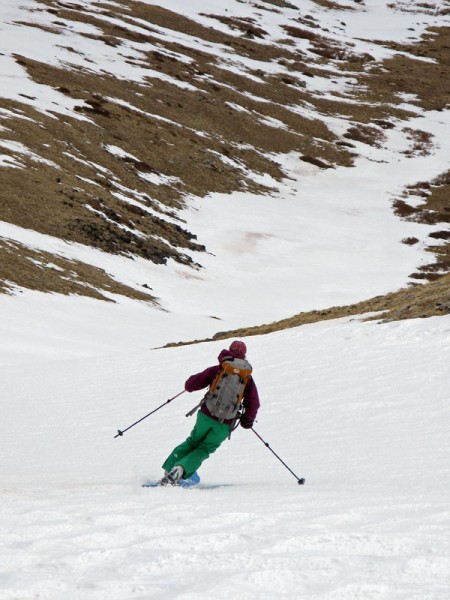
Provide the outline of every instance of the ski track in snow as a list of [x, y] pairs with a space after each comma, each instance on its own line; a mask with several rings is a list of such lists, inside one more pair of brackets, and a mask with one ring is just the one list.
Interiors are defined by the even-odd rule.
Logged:
[[9, 589], [0, 598], [106, 599], [147, 598], [170, 599], [227, 598], [231, 595], [238, 598], [362, 598], [448, 599], [450, 568], [448, 541], [441, 525], [449, 519], [448, 504], [442, 500], [430, 506], [429, 498], [405, 495], [368, 498], [366, 493], [345, 493], [331, 489], [318, 491], [265, 484], [250, 486], [242, 484], [238, 493], [233, 487], [194, 491], [162, 490], [133, 494], [119, 485], [100, 488], [34, 492], [35, 500], [10, 497], [12, 506], [2, 509], [11, 531], [4, 536], [2, 558], [2, 581], [9, 582]]
[[176, 393], [189, 373], [212, 363], [224, 341], [180, 348], [0, 368], [4, 397], [9, 400], [0, 428], [2, 443], [0, 509], [0, 596], [2, 600], [42, 598], [46, 600], [211, 599], [239, 598], [335, 599], [448, 600], [450, 593], [450, 539], [448, 419], [450, 317], [378, 325], [345, 319], [248, 339], [247, 343], [263, 405], [255, 429], [307, 484], [302, 487], [251, 432], [240, 429], [201, 467], [203, 489], [144, 489], [139, 485], [146, 477], [157, 478], [166, 453], [187, 434], [193, 423], [182, 416], [199, 399], [198, 393], [181, 397], [117, 439], [112, 436]]

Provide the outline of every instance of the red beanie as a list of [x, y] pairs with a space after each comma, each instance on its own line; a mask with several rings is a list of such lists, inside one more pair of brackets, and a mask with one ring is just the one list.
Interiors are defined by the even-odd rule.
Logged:
[[231, 344], [229, 348], [230, 351], [238, 358], [244, 359], [246, 355], [247, 349], [245, 343], [241, 341], [237, 340], [236, 340], [231, 343]]

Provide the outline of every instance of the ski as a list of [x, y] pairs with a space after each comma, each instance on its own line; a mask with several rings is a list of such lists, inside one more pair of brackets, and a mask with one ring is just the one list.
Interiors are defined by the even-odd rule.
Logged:
[[173, 487], [190, 488], [194, 487], [199, 486], [200, 482], [200, 477], [196, 471], [189, 479], [182, 479], [173, 486], [171, 485], [167, 485], [165, 486], [161, 484], [161, 481], [149, 481], [142, 483], [142, 487], [146, 488], [163, 487]]

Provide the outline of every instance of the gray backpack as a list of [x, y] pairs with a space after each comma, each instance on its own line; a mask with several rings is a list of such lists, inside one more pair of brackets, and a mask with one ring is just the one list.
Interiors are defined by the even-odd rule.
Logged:
[[245, 389], [252, 373], [252, 368], [249, 362], [244, 359], [228, 357], [222, 361], [220, 371], [211, 385], [203, 401], [211, 415], [218, 419], [221, 422], [235, 418], [241, 405]]
[[244, 359], [228, 357], [221, 362], [221, 367], [217, 375], [205, 396], [199, 404], [186, 414], [186, 417], [191, 416], [204, 404], [212, 416], [216, 418], [221, 422], [234, 419], [238, 414], [242, 401], [246, 386], [252, 374], [252, 366]]

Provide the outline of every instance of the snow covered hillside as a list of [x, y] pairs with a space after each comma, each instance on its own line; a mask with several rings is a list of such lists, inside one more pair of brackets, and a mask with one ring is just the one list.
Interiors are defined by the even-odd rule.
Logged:
[[[224, 600], [448, 600], [450, 596], [450, 390], [450, 247], [448, 242], [450, 127], [448, 104], [449, 3], [393, 0], [256, 0], [167, 1], [2, 0], [0, 8], [0, 418], [0, 600]], [[213, 337], [217, 332], [260, 325], [309, 311], [330, 319], [330, 309], [375, 298], [381, 302], [361, 306], [361, 314], [245, 337], [262, 403], [254, 429], [306, 485], [302, 487], [253, 432], [240, 428], [201, 468], [199, 489], [141, 488], [142, 481], [159, 479], [163, 460], [194, 426], [184, 415], [201, 399], [201, 392], [181, 396], [120, 437], [115, 435], [182, 390], [186, 377], [211, 365], [230, 339], [173, 347], [165, 344]], [[382, 299], [409, 285], [401, 321], [385, 322]]]
[[[0, 63], [1, 88], [0, 289], [13, 295], [0, 297], [4, 345], [0, 349], [3, 361], [15, 360], [15, 344], [26, 322], [29, 357], [49, 332], [58, 338], [61, 356], [102, 352], [108, 336], [134, 348], [213, 335], [217, 331], [264, 323], [303, 311], [353, 303], [448, 272], [448, 185], [449, 127], [447, 70], [448, 3], [389, 3], [379, 0], [357, 3], [318, 1], [210, 2], [207, 11], [202, 3], [171, 0], [163, 4], [40, 0], [4, 1], [1, 8]], [[76, 323], [81, 333], [75, 343], [70, 336]]]
[[447, 600], [450, 594], [449, 431], [450, 317], [381, 324], [344, 320], [313, 325], [246, 340], [263, 404], [255, 428], [296, 474], [307, 479], [302, 487], [251, 431], [240, 429], [201, 467], [201, 489], [142, 489], [139, 484], [146, 478], [156, 479], [161, 474], [160, 465], [173, 446], [185, 437], [193, 423], [183, 415], [199, 400], [199, 393], [182, 396], [116, 440], [114, 435], [182, 389], [185, 376], [213, 363], [223, 343], [85, 358], [1, 368], [2, 389], [0, 519], [0, 599], [5, 600], [45, 599], [50, 600], [209, 599], [213, 598], [315, 600]]

